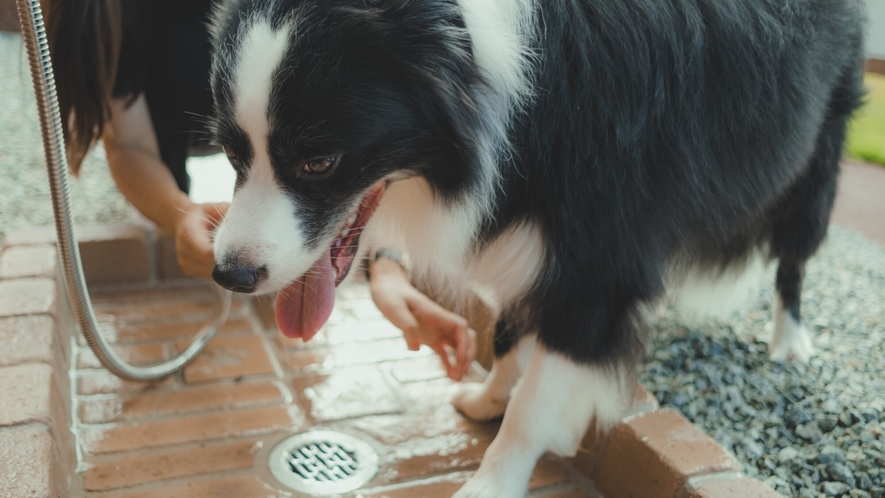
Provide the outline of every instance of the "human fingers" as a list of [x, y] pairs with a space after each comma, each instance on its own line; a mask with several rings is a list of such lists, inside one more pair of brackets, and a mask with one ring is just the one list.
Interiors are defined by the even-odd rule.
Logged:
[[176, 249], [180, 265], [185, 273], [191, 276], [209, 278], [214, 264], [214, 255], [212, 247], [212, 241], [203, 219], [192, 216], [185, 216], [180, 222], [176, 235]]
[[403, 332], [408, 348], [413, 351], [417, 351], [420, 347], [421, 343], [419, 336], [419, 326], [417, 321], [410, 311], [404, 300], [399, 299], [394, 296], [381, 292], [378, 296], [373, 292], [373, 296], [376, 305], [385, 317], [398, 328]]
[[451, 363], [448, 352], [444, 348], [441, 343], [436, 343], [429, 346], [435, 351], [442, 361], [447, 373], [447, 376], [451, 379], [455, 381], [459, 381], [461, 376]]
[[469, 368], [468, 349], [469, 351], [468, 329], [465, 327], [458, 327], [453, 331], [453, 336], [455, 343], [453, 347], [457, 361], [457, 369], [459, 378], [465, 374]]
[[459, 378], [466, 374], [475, 358], [476, 342], [476, 334], [474, 330], [468, 327], [458, 327], [446, 335], [444, 341], [453, 350], [456, 361], [454, 368]]
[[443, 308], [422, 294], [409, 300], [410, 307], [418, 320], [420, 328], [429, 332], [454, 350], [457, 364], [465, 373], [470, 361], [468, 352], [470, 348], [469, 328], [467, 320], [460, 316]]
[[457, 369], [459, 378], [463, 377], [469, 370], [475, 358], [476, 350], [476, 334], [474, 330], [468, 327], [463, 338], [459, 344], [459, 346], [463, 345], [464, 351], [463, 356], [458, 359]]
[[476, 357], [477, 343], [477, 333], [471, 328], [469, 328], [467, 340], [468, 344], [467, 355], [467, 364], [472, 364]]
[[449, 333], [459, 328], [467, 328], [467, 320], [459, 315], [444, 308], [419, 291], [415, 290], [414, 292], [407, 294], [406, 299], [410, 309], [423, 326], [430, 327], [445, 333]]
[[192, 277], [210, 279], [214, 265], [202, 259], [196, 259], [189, 257], [179, 255], [178, 261], [182, 271], [186, 275]]

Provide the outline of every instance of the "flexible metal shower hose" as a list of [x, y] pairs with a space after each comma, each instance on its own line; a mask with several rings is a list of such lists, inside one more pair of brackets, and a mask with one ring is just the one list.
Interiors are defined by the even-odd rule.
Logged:
[[188, 347], [177, 356], [163, 363], [150, 366], [132, 366], [121, 360], [109, 346], [99, 330], [86, 285], [74, 228], [68, 184], [68, 168], [54, 78], [40, 0], [17, 0], [17, 9], [28, 56], [36, 98], [48, 174], [59, 248], [68, 294], [74, 314], [84, 334], [89, 346], [103, 365], [114, 374], [124, 379], [136, 381], [150, 381], [168, 376], [180, 370], [189, 363], [203, 350], [218, 328], [226, 321], [230, 306], [231, 296], [229, 291], [224, 291], [221, 313], [213, 322], [203, 327]]

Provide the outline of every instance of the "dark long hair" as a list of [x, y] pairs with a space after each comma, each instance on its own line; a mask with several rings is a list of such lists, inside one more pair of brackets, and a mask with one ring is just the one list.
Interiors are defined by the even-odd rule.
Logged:
[[110, 114], [109, 102], [113, 91], [118, 66], [122, 35], [121, 9], [120, 0], [50, 0], [44, 3], [46, 10], [47, 33], [53, 64], [69, 164], [75, 174], [79, 173], [84, 157], [100, 137]]

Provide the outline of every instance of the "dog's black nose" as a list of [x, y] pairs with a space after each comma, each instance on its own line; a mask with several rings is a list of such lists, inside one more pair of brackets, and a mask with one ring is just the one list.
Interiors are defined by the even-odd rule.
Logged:
[[267, 271], [265, 267], [254, 267], [225, 264], [216, 264], [213, 269], [212, 273], [212, 277], [220, 286], [233, 292], [246, 293], [253, 293], [257, 287], [267, 276]]

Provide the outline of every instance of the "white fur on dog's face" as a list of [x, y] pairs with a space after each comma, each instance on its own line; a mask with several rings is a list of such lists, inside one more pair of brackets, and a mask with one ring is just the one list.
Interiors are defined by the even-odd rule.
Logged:
[[266, 269], [267, 279], [256, 288], [256, 293], [268, 293], [280, 290], [305, 273], [320, 256], [324, 248], [308, 249], [298, 213], [299, 209], [294, 198], [286, 194], [276, 176], [268, 150], [268, 137], [271, 125], [268, 120], [273, 77], [285, 57], [293, 27], [285, 23], [275, 32], [267, 20], [257, 20], [248, 27], [239, 50], [233, 84], [236, 122], [246, 132], [254, 154], [250, 165], [246, 165], [245, 181], [238, 189], [227, 213], [216, 234], [214, 247], [217, 263], [235, 263]]
[[[213, 90], [216, 100], [216, 137], [237, 156], [238, 190], [215, 239], [216, 266], [259, 270], [263, 278], [253, 292], [268, 293], [281, 290], [306, 273], [332, 245], [336, 227], [340, 227], [373, 185], [390, 178], [421, 189], [392, 184], [373, 221], [365, 227], [369, 243], [399, 246], [413, 255], [417, 273], [461, 274], [484, 217], [492, 210], [499, 175], [497, 161], [507, 150], [507, 124], [530, 92], [527, 74], [531, 57], [528, 45], [532, 0], [458, 0], [466, 30], [451, 29], [425, 54], [391, 40], [372, 45], [399, 17], [393, 10], [388, 19], [379, 19], [376, 12], [313, 10], [307, 3], [290, 8], [272, 4], [245, 4], [216, 12], [213, 33], [216, 49], [213, 67]], [[298, 176], [298, 163], [325, 153], [341, 158], [336, 174], [318, 181]], [[450, 82], [449, 69], [478, 74], [474, 86], [467, 77], [463, 88], [442, 85], [432, 105], [414, 105], [415, 95], [428, 90], [428, 81]], [[458, 68], [423, 64], [435, 56], [456, 63]], [[374, 230], [406, 235], [388, 240], [370, 236]], [[451, 126], [459, 130], [477, 130], [462, 136], [439, 133]], [[384, 65], [365, 66], [366, 55]], [[351, 23], [365, 32], [338, 29]], [[472, 53], [464, 49], [466, 40], [472, 43]]]

